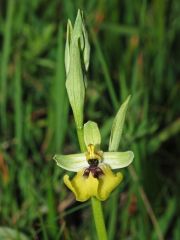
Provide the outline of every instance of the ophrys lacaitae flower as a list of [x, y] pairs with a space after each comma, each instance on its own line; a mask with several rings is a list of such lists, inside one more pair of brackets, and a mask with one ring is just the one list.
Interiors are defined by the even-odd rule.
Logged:
[[76, 200], [81, 201], [85, 201], [94, 196], [101, 200], [106, 200], [115, 187], [122, 181], [123, 176], [121, 172], [115, 173], [114, 174], [112, 170], [126, 167], [133, 161], [134, 155], [132, 151], [120, 152], [103, 152], [100, 148], [101, 138], [99, 130], [97, 124], [90, 121], [84, 125], [84, 140], [86, 145], [87, 151], [83, 153], [74, 154], [66, 155], [55, 155], [54, 158], [59, 166], [69, 171], [77, 172], [74, 178], [70, 180], [68, 175], [64, 175], [64, 181], [66, 185], [76, 196]]

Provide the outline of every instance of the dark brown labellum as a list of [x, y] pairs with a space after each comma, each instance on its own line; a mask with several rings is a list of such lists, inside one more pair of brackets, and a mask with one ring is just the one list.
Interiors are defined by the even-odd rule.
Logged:
[[98, 178], [103, 175], [104, 175], [104, 174], [101, 168], [100, 167], [96, 167], [90, 166], [91, 167], [86, 168], [84, 172], [83, 176], [88, 177], [90, 173], [91, 172], [94, 178]]

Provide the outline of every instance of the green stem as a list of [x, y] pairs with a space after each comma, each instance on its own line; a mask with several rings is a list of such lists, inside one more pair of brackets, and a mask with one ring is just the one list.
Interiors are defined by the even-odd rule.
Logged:
[[[91, 202], [93, 213], [96, 229], [98, 237], [99, 240], [107, 240], [107, 234], [105, 225], [103, 212], [101, 203], [97, 198], [93, 197], [91, 198]], [[79, 141], [81, 151], [84, 152], [86, 151], [86, 146], [84, 140], [83, 127], [79, 128], [77, 128], [78, 141]]]
[[105, 226], [103, 213], [102, 206], [101, 202], [97, 199], [97, 198], [93, 197], [91, 198], [91, 202], [93, 213], [96, 229], [98, 237], [99, 240], [107, 240], [107, 234]]
[[84, 140], [84, 138], [83, 127], [77, 127], [77, 132], [79, 144], [80, 146], [81, 152], [85, 152], [86, 150], [86, 146]]

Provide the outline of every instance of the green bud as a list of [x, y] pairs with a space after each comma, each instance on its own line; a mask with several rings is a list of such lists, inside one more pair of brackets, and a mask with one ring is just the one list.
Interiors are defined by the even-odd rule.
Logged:
[[[67, 28], [67, 35], [65, 51], [65, 57], [66, 79], [66, 85], [68, 96], [73, 112], [76, 124], [79, 129], [83, 126], [83, 110], [84, 106], [85, 88], [85, 74], [82, 70], [88, 70], [89, 62], [90, 49], [89, 45], [88, 38], [85, 28], [83, 18], [79, 9], [78, 12], [73, 29], [72, 25], [69, 19], [68, 21]], [[81, 55], [82, 57], [84, 59], [81, 59]]]

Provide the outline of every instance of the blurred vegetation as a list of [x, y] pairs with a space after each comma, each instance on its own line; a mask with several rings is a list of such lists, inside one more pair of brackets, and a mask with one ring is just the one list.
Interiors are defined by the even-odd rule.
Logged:
[[[180, 226], [178, 203], [179, 184], [178, 165], [179, 145], [178, 135], [180, 128], [180, 121], [178, 117], [179, 103], [178, 89], [179, 65], [178, 51], [180, 23], [180, 4], [178, 0], [153, 0], [121, 1], [115, 0], [107, 1], [103, 0], [97, 1], [93, 0], [85, 1], [55, 0], [51, 1], [43, 0], [0, 0], [0, 7], [0, 227], [0, 239], [5, 240], [12, 234], [15, 239], [68, 239], [96, 239], [89, 203], [76, 203], [71, 193], [65, 187], [62, 180], [65, 171], [57, 167], [51, 157], [56, 153], [71, 153], [79, 151], [75, 128], [65, 89], [64, 46], [66, 35], [66, 22], [69, 17], [73, 22], [79, 7], [84, 11], [91, 47], [91, 59], [85, 107], [85, 120], [93, 120], [98, 122], [103, 138], [103, 150], [107, 149], [108, 140], [113, 117], [122, 102], [128, 95], [133, 94], [126, 120], [126, 128], [124, 132], [121, 150], [132, 149], [136, 155], [132, 168], [124, 170], [125, 177], [123, 182], [106, 203], [105, 214], [109, 240], [118, 239], [167, 239], [180, 240], [180, 234], [179, 230]], [[21, 236], [18, 231], [26, 236]]]

